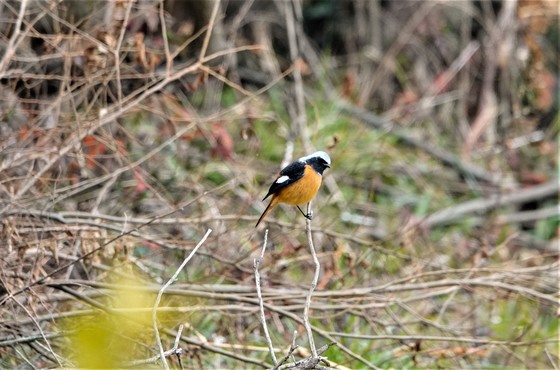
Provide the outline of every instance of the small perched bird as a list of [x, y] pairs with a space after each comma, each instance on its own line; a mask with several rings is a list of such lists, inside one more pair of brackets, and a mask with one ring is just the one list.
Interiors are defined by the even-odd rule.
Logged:
[[260, 217], [255, 226], [256, 228], [264, 217], [279, 203], [284, 203], [297, 206], [300, 211], [306, 218], [310, 219], [311, 215], [303, 213], [299, 205], [308, 203], [315, 197], [322, 182], [322, 175], [325, 169], [331, 167], [331, 160], [328, 154], [323, 151], [319, 151], [310, 155], [302, 157], [282, 169], [276, 179], [272, 184], [267, 194], [262, 201], [272, 195], [271, 201]]

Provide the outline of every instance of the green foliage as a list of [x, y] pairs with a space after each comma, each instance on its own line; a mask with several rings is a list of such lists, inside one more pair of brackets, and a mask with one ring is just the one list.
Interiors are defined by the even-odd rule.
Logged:
[[[560, 215], [555, 216], [543, 219], [537, 221], [535, 225], [535, 236], [541, 240], [549, 240], [554, 238], [555, 234], [560, 227]], [[549, 206], [553, 207], [557, 206], [557, 204], [552, 204]]]
[[235, 90], [229, 87], [227, 87], [222, 91], [221, 100], [221, 105], [224, 107], [230, 107], [238, 103], [238, 100], [236, 95]]
[[219, 185], [223, 184], [229, 180], [223, 173], [216, 171], [212, 172], [210, 172], [206, 173], [206, 179], [210, 181], [212, 183], [216, 185]]
[[527, 340], [543, 340], [557, 338], [559, 333], [558, 319], [553, 311], [550, 307], [542, 306], [537, 303], [519, 299], [512, 299], [499, 304], [496, 307], [497, 311], [490, 318], [490, 326], [495, 334], [496, 338], [504, 340]]

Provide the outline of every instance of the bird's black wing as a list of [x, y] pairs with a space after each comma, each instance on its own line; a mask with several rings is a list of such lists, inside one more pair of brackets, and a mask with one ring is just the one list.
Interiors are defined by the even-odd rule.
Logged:
[[296, 161], [287, 166], [281, 170], [279, 175], [276, 179], [271, 185], [267, 194], [263, 199], [264, 200], [272, 194], [276, 194], [286, 187], [292, 184], [300, 179], [304, 176], [305, 168], [305, 162]]

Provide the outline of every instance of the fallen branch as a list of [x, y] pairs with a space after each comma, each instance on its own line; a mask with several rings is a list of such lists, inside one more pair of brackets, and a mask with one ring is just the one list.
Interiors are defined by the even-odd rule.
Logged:
[[485, 198], [472, 200], [449, 207], [436, 212], [421, 221], [422, 224], [431, 227], [452, 223], [463, 218], [467, 215], [475, 213], [486, 212], [490, 211], [498, 207], [521, 204], [527, 202], [541, 199], [553, 196], [559, 194], [559, 188], [558, 179], [554, 179], [546, 183], [506, 194], [496, 194]]

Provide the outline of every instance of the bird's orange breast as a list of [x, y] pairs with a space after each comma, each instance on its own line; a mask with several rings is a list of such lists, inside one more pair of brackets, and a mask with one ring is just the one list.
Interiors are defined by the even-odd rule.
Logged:
[[306, 164], [303, 177], [294, 183], [281, 190], [277, 195], [277, 200], [280, 202], [293, 205], [299, 205], [308, 203], [314, 198], [317, 193], [322, 181], [322, 176]]

